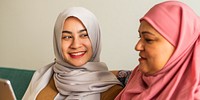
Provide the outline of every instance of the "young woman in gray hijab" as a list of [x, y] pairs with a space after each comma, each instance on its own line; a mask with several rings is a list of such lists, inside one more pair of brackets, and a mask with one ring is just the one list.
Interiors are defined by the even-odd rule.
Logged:
[[101, 37], [100, 28], [96, 18], [93, 13], [84, 8], [80, 7], [73, 7], [63, 11], [59, 15], [55, 24], [54, 31], [54, 38], [53, 44], [54, 42], [55, 61], [52, 63], [36, 71], [33, 76], [29, 86], [23, 98], [24, 100], [43, 99], [54, 99], [58, 100], [62, 99], [67, 100], [101, 100], [105, 99], [109, 100], [113, 100], [118, 93], [119, 93], [122, 88], [119, 81], [117, 79], [112, 73], [108, 71], [106, 64], [100, 61], [101, 41]]

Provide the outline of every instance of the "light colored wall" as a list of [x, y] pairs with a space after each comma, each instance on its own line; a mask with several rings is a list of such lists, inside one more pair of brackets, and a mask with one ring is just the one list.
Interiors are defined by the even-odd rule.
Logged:
[[[138, 35], [137, 31], [139, 24], [138, 19], [151, 7], [155, 4], [165, 0], [1, 0], [0, 3], [0, 66], [7, 67], [13, 67], [27, 69], [37, 69], [48, 64], [54, 60], [54, 55], [52, 43], [53, 27], [56, 19], [59, 13], [65, 9], [74, 6], [82, 6], [87, 8], [93, 12], [97, 17], [99, 21], [101, 27], [102, 37], [102, 50], [101, 61], [107, 63], [109, 69], [133, 69], [138, 63], [137, 59], [139, 54], [134, 50], [134, 46], [138, 39]], [[200, 0], [179, 0], [186, 3], [190, 6], [200, 15]]]

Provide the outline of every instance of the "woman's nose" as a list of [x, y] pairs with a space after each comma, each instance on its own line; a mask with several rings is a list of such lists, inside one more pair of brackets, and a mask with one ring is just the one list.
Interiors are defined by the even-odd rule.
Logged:
[[74, 38], [70, 47], [74, 49], [81, 47], [81, 43], [80, 39], [76, 38]]
[[144, 45], [141, 39], [140, 39], [135, 46], [135, 50], [137, 51], [141, 51], [144, 50]]

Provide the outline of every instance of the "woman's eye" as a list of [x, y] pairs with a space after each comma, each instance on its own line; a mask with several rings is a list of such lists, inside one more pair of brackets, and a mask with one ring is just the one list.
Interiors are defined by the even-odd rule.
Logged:
[[68, 40], [72, 38], [72, 36], [63, 36], [62, 39]]
[[81, 34], [80, 37], [83, 38], [88, 38], [88, 34]]
[[149, 43], [153, 42], [153, 40], [151, 39], [145, 39], [146, 42]]

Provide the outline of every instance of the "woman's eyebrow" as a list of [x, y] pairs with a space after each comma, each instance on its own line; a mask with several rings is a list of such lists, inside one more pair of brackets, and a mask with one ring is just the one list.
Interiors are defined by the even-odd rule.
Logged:
[[[62, 33], [67, 33], [72, 34], [72, 32], [67, 30], [63, 30]], [[85, 29], [81, 29], [81, 30], [77, 32], [80, 33], [81, 33], [85, 31], [87, 32], [87, 30]]]
[[80, 33], [86, 31], [87, 33], [87, 30], [86, 29], [82, 29], [77, 33]]
[[154, 34], [148, 31], [142, 31], [141, 34], [145, 35], [143, 34], [147, 34], [155, 36]]
[[67, 33], [71, 34], [73, 33], [67, 30], [63, 30], [65, 31], [62, 31], [62, 33]]

